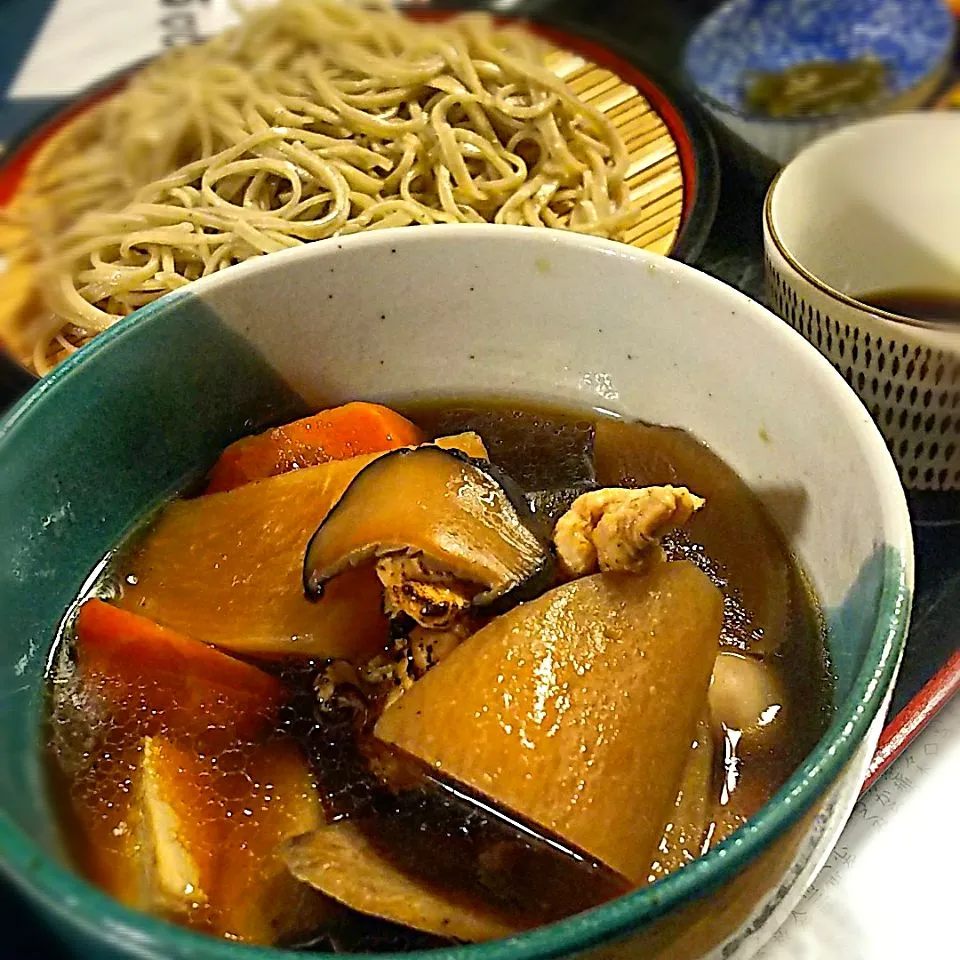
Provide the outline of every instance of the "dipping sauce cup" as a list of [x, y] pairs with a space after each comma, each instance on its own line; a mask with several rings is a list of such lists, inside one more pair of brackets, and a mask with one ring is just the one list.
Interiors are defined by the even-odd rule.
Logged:
[[872, 307], [861, 300], [881, 292], [920, 290], [960, 299], [960, 114], [906, 114], [872, 120], [841, 130], [807, 148], [775, 178], [766, 197], [763, 225], [768, 302], [777, 313], [818, 347], [861, 397], [882, 432], [906, 486], [925, 515], [942, 519], [960, 512], [960, 324], [926, 322]]

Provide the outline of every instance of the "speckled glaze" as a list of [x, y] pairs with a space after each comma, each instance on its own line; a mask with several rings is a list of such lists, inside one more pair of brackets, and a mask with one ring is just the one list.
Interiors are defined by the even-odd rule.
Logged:
[[[917, 108], [933, 95], [949, 66], [956, 23], [943, 0], [729, 0], [702, 23], [689, 40], [683, 59], [685, 73], [705, 107], [720, 121], [772, 159], [783, 164], [808, 142], [858, 117]], [[869, 55], [880, 58], [889, 70], [890, 95], [867, 110], [821, 117], [774, 119], [753, 116], [745, 107], [745, 80], [751, 71], [776, 71], [815, 60], [850, 61]]]
[[[508, 960], [751, 957], [795, 905], [843, 828], [876, 742], [903, 647], [913, 587], [912, 539], [904, 496], [883, 441], [857, 398], [813, 347], [755, 302], [687, 266], [620, 245], [561, 232], [473, 225], [372, 232], [251, 261], [164, 299], [122, 322], [52, 372], [0, 424], [0, 542], [12, 545], [11, 561], [0, 573], [0, 865], [78, 956], [161, 960], [280, 960], [281, 953], [214, 940], [125, 909], [78, 878], [65, 864], [44, 786], [39, 746], [45, 657], [62, 615], [102, 556], [153, 506], [210, 464], [223, 445], [260, 426], [348, 397], [395, 401], [417, 394], [516, 394], [602, 408], [619, 414], [685, 427], [706, 441], [753, 486], [799, 555], [822, 602], [836, 678], [836, 719], [810, 756], [757, 817], [709, 854], [670, 877], [581, 916], [510, 939], [412, 956], [418, 960]], [[855, 499], [835, 495], [839, 486], [858, 490]], [[809, 429], [817, 421], [832, 425], [827, 433]]]

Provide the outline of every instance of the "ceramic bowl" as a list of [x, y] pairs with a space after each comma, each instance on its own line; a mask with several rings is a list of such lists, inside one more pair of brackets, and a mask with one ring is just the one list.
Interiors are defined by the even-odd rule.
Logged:
[[[708, 17], [691, 36], [683, 56], [685, 74], [704, 107], [722, 124], [776, 163], [785, 164], [805, 145], [837, 128], [868, 116], [919, 108], [932, 97], [949, 71], [956, 23], [943, 0], [759, 0], [729, 0]], [[795, 65], [815, 61], [851, 61], [871, 55], [887, 65], [890, 88], [888, 95], [866, 109], [814, 117], [769, 118], [752, 113], [745, 104], [745, 78], [753, 71], [780, 71]]]
[[861, 397], [878, 424], [898, 464], [902, 480], [912, 492], [951, 494], [954, 501], [960, 498], [960, 329], [908, 320], [861, 303], [858, 297], [888, 289], [930, 289], [960, 295], [960, 191], [957, 187], [956, 157], [960, 155], [960, 115], [931, 113], [882, 118], [850, 127], [808, 148], [780, 173], [768, 191], [764, 212], [767, 294], [774, 309], [821, 350]]
[[[65, 862], [45, 787], [40, 752], [45, 658], [65, 610], [99, 561], [152, 507], [210, 466], [221, 447], [252, 430], [349, 397], [397, 401], [419, 394], [522, 395], [581, 405], [686, 428], [707, 442], [752, 485], [788, 537], [822, 603], [836, 683], [836, 715], [823, 739], [781, 790], [748, 825], [700, 860], [664, 880], [581, 916], [510, 939], [443, 951], [441, 960], [537, 960], [562, 956], [749, 957], [791, 910], [830, 850], [850, 812], [878, 737], [904, 642], [913, 587], [912, 534], [901, 486], [881, 437], [853, 393], [814, 348], [758, 304], [690, 267], [627, 247], [563, 232], [472, 225], [377, 231], [259, 259], [194, 284], [122, 321], [35, 386], [0, 424], [0, 539], [11, 553], [0, 574], [0, 860], [3, 869], [62, 937], [88, 956], [190, 960], [280, 960], [281, 954], [206, 938], [124, 908], [80, 879]], [[825, 434], [811, 432], [811, 421], [832, 424]]]

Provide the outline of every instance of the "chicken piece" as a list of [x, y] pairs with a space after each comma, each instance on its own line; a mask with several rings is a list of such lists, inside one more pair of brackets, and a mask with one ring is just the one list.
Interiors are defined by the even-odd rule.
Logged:
[[340, 725], [347, 723], [356, 728], [361, 727], [366, 717], [368, 706], [369, 687], [361, 678], [361, 671], [347, 660], [333, 659], [326, 662], [314, 678], [313, 685], [315, 700], [315, 716], [327, 724]]
[[406, 655], [406, 637], [394, 639], [389, 649], [383, 653], [369, 660], [359, 669], [358, 674], [365, 685], [374, 688], [381, 688], [385, 685], [391, 683], [398, 685], [402, 682], [412, 683], [413, 679], [409, 676], [408, 659]]
[[469, 621], [462, 619], [442, 630], [426, 629], [419, 625], [411, 631], [408, 641], [408, 647], [411, 665], [416, 678], [421, 677], [432, 667], [441, 661], [472, 633], [473, 629]]
[[447, 628], [465, 613], [480, 588], [456, 579], [450, 572], [432, 569], [421, 555], [398, 554], [381, 558], [376, 565], [376, 571], [384, 590], [384, 608], [389, 618], [405, 614], [422, 626], [433, 629]]
[[402, 637], [395, 640], [391, 649], [378, 657], [371, 659], [360, 672], [365, 682], [376, 689], [380, 695], [384, 708], [404, 694], [413, 684], [416, 678], [412, 665], [412, 659], [409, 654], [408, 637]]
[[555, 525], [553, 538], [562, 572], [567, 580], [612, 570], [640, 572], [665, 558], [658, 539], [666, 533], [683, 525], [706, 501], [683, 487], [652, 486], [636, 489], [608, 487], [580, 495]]
[[458, 579], [448, 571], [433, 568], [422, 554], [391, 554], [378, 560], [375, 569], [383, 588], [384, 611], [394, 622], [413, 621], [413, 627], [402, 635], [395, 637], [388, 649], [360, 665], [352, 679], [344, 674], [345, 662], [332, 660], [317, 679], [315, 686], [319, 703], [332, 702], [344, 686], [354, 686], [365, 695], [372, 694], [388, 705], [400, 696], [419, 678], [477, 629], [476, 617], [472, 607], [474, 597], [481, 587]]
[[473, 618], [465, 616], [445, 629], [431, 629], [417, 625], [405, 636], [397, 638], [389, 651], [369, 661], [358, 673], [363, 683], [379, 689], [384, 698], [383, 709], [390, 705], [411, 687], [415, 681], [425, 674], [458, 646], [478, 628]]
[[318, 703], [325, 703], [334, 699], [340, 690], [346, 687], [352, 687], [362, 691], [361, 681], [356, 667], [347, 660], [339, 659], [329, 659], [317, 674], [313, 683], [315, 695]]

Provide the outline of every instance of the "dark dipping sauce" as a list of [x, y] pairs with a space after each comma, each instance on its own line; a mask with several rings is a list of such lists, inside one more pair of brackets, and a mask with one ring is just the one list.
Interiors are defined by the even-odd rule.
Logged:
[[882, 310], [907, 318], [935, 324], [960, 324], [960, 294], [921, 288], [904, 288], [900, 289], [873, 292], [857, 296], [856, 299], [870, 307]]
[[[685, 485], [707, 500], [708, 507], [663, 542], [669, 559], [690, 559], [720, 588], [725, 603], [720, 648], [762, 656], [783, 683], [786, 723], [776, 744], [739, 756], [736, 737], [716, 746], [699, 807], [704, 829], [695, 837], [664, 835], [648, 881], [665, 876], [709, 850], [747, 820], [783, 785], [825, 731], [831, 717], [833, 688], [816, 601], [800, 569], [758, 499], [725, 463], [684, 431], [621, 421], [589, 410], [572, 410], [513, 400], [475, 400], [471, 398], [411, 403], [401, 411], [432, 437], [473, 429], [484, 439], [491, 460], [517, 481], [537, 513], [552, 523], [579, 493], [600, 486]], [[571, 915], [628, 892], [624, 879], [562, 840], [376, 741], [371, 734], [373, 708], [361, 699], [334, 699], [320, 709], [312, 690], [321, 663], [250, 660], [281, 679], [290, 694], [272, 738], [296, 746], [308, 759], [327, 822], [354, 821], [373, 847], [423, 885], [439, 889], [466, 906], [480, 903], [520, 931]], [[88, 711], [89, 694], [78, 693], [68, 624], [51, 681], [50, 771], [52, 788], [62, 816], [63, 838], [81, 872], [121, 899], [131, 900], [109, 877], [111, 856], [119, 856], [138, 760], [125, 729], [97, 728], [97, 713]], [[328, 902], [314, 928], [276, 939], [277, 944], [295, 949], [346, 952], [405, 951], [455, 943]], [[257, 817], [262, 796], [243, 793], [262, 786], [244, 771], [246, 745], [240, 742], [218, 757], [200, 757], [236, 788], [232, 807]], [[135, 537], [115, 555], [95, 592], [106, 596], [123, 590], [127, 559], [138, 543]], [[196, 915], [167, 915], [191, 928], [216, 932], [209, 916], [199, 909]], [[223, 817], [215, 808], [197, 816]]]

